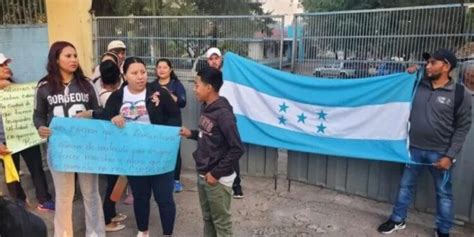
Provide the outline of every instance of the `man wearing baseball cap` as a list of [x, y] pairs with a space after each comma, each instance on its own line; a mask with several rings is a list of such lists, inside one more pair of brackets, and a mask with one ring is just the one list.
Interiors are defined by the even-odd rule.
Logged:
[[[216, 47], [212, 47], [207, 50], [206, 54], [208, 66], [214, 68], [221, 70], [222, 66], [222, 55], [221, 51], [217, 48]], [[240, 170], [240, 165], [238, 160], [237, 160], [234, 165], [234, 169], [236, 173], [236, 177], [233, 183], [232, 190], [233, 188], [233, 198], [236, 199], [243, 199], [244, 196], [241, 185]]]
[[417, 177], [424, 167], [428, 168], [433, 178], [436, 192], [436, 226], [435, 235], [442, 237], [449, 236], [449, 232], [453, 224], [453, 199], [451, 179], [452, 166], [461, 150], [471, 125], [471, 96], [463, 86], [452, 79], [448, 74], [457, 66], [457, 59], [451, 51], [444, 49], [440, 49], [433, 53], [422, 53], [423, 58], [427, 63], [425, 69], [425, 77], [422, 79], [415, 95], [410, 116], [410, 129], [409, 133], [410, 145], [410, 153], [413, 161], [424, 165], [406, 165], [401, 180], [399, 190], [392, 213], [388, 221], [378, 227], [378, 231], [385, 234], [389, 234], [397, 230], [406, 228], [405, 220], [407, 216], [407, 210], [413, 198]]
[[[122, 66], [124, 61], [126, 57], [126, 46], [123, 41], [118, 40], [114, 40], [109, 43], [107, 47], [107, 51], [100, 57], [100, 62], [105, 62], [103, 61], [111, 60], [115, 62], [122, 73]], [[92, 77], [93, 82], [96, 87], [100, 87], [101, 83], [101, 74], [99, 69], [99, 65], [97, 65], [94, 69]]]
[[123, 61], [124, 62], [126, 55], [126, 46], [123, 41], [117, 40], [113, 40], [108, 44], [107, 49], [108, 52], [111, 52], [118, 56], [118, 65], [122, 65]]
[[206, 54], [208, 66], [221, 70], [222, 64], [222, 56], [221, 52], [218, 48], [214, 47], [212, 47], [207, 50]]

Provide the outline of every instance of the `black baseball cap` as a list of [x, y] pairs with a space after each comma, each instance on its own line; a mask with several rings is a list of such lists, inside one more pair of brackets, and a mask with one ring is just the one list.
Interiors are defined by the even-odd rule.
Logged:
[[451, 65], [451, 69], [455, 68], [457, 65], [457, 59], [453, 52], [447, 49], [440, 49], [432, 53], [424, 52], [422, 55], [423, 59], [427, 61], [428, 60], [431, 58], [435, 58], [434, 59], [443, 61], [448, 63]]

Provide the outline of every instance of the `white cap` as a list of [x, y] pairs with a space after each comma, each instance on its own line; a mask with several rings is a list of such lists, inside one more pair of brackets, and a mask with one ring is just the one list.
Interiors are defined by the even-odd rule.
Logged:
[[113, 49], [119, 48], [122, 49], [126, 49], [126, 46], [123, 41], [118, 40], [114, 40], [109, 43], [107, 47], [107, 51], [109, 51]]
[[0, 64], [4, 64], [5, 62], [9, 62], [12, 60], [9, 58], [5, 57], [5, 55], [1, 53], [0, 54]]
[[218, 55], [220, 57], [222, 56], [221, 51], [217, 48], [215, 47], [211, 47], [211, 49], [210, 47], [206, 53], [206, 57], [209, 58], [214, 54]]

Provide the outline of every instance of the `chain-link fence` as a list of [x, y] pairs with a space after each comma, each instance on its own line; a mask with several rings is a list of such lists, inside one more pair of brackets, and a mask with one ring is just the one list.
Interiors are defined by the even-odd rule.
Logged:
[[292, 69], [295, 73], [324, 77], [355, 78], [390, 74], [404, 71], [409, 63], [421, 63], [421, 53], [430, 52], [440, 48], [447, 48], [457, 52], [474, 40], [473, 21], [473, 5], [452, 4], [454, 5], [447, 5], [401, 8], [317, 13], [296, 15], [294, 25], [294, 37], [292, 65]]
[[94, 21], [95, 44], [96, 55], [102, 54], [106, 49], [107, 44], [112, 40], [119, 39], [125, 42], [127, 46], [127, 54], [141, 57], [152, 68], [156, 60], [162, 57], [170, 59], [177, 72], [182, 71], [190, 73], [207, 64], [204, 55], [207, 49], [211, 47], [217, 47], [224, 51], [231, 51], [250, 58], [270, 66], [280, 68], [282, 63], [284, 31], [283, 16], [180, 16], [167, 17], [156, 16], [151, 17], [97, 17]]
[[44, 24], [47, 20], [46, 13], [45, 0], [0, 0], [0, 25], [15, 24]]

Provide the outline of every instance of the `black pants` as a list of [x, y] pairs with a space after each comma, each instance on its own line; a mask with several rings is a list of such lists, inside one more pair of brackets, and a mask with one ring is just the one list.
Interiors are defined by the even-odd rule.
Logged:
[[137, 225], [139, 231], [147, 231], [149, 224], [150, 203], [151, 193], [153, 193], [155, 201], [157, 202], [163, 231], [163, 235], [172, 235], [173, 231], [176, 213], [176, 206], [173, 198], [174, 180], [174, 171], [160, 175], [144, 176], [127, 176], [134, 198], [133, 206]]
[[[39, 145], [24, 150], [19, 152], [12, 155], [13, 161], [16, 168], [19, 172], [20, 164], [20, 154], [24, 160], [31, 175], [33, 183], [35, 187], [36, 193], [36, 197], [39, 203], [43, 203], [52, 199], [51, 195], [48, 191], [48, 187], [45, 174], [43, 168], [41, 153]], [[16, 199], [26, 202], [26, 195], [22, 187], [20, 182], [7, 183], [7, 187], [11, 196]]]
[[112, 201], [110, 198], [111, 195], [114, 187], [119, 176], [117, 175], [105, 175], [107, 179], [107, 186], [105, 195], [103, 203], [103, 207], [105, 223], [107, 225], [111, 223], [112, 218], [116, 216], [116, 202]]
[[180, 181], [178, 180], [180, 180], [181, 168], [182, 164], [182, 160], [180, 152], [180, 146], [178, 149], [176, 165], [174, 172], [174, 180]]
[[239, 160], [235, 161], [233, 165], [234, 169], [234, 170], [236, 173], [236, 177], [233, 183], [233, 188], [237, 188], [236, 187], [240, 188], [241, 184], [240, 171], [240, 167]]

